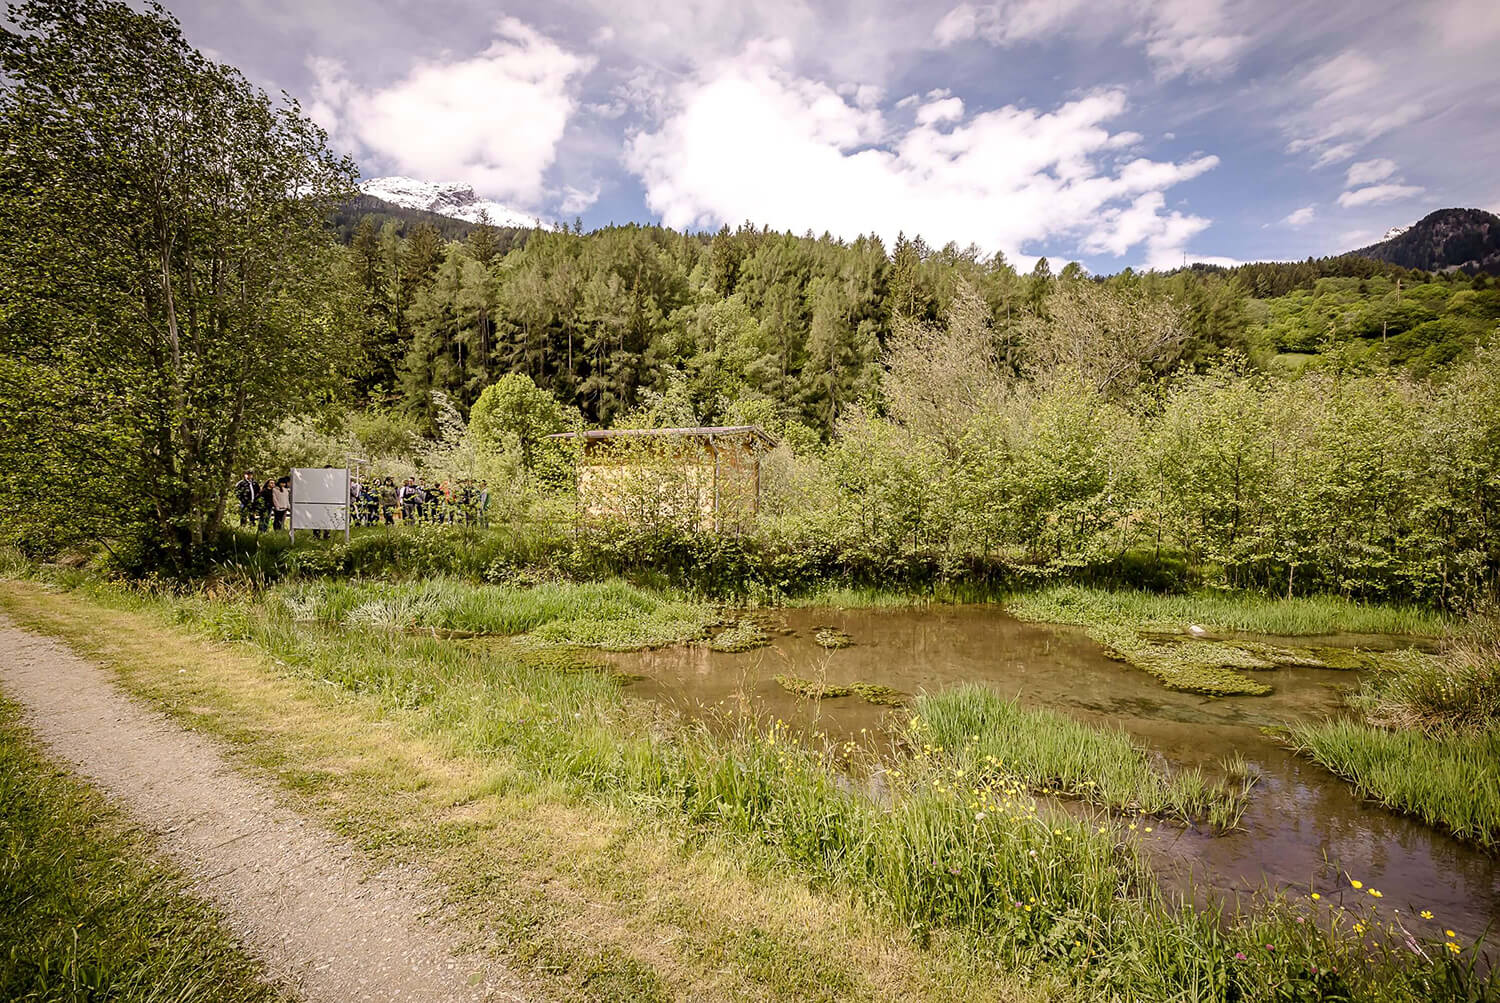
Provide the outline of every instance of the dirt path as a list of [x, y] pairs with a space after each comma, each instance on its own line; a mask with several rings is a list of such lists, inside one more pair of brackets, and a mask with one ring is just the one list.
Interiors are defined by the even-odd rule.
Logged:
[[482, 1001], [522, 999], [507, 973], [479, 956], [454, 957], [434, 915], [437, 906], [416, 875], [389, 869], [369, 876], [351, 847], [278, 804], [270, 789], [235, 772], [211, 744], [123, 694], [101, 669], [77, 657], [63, 643], [13, 628], [0, 617], [0, 690], [26, 708], [26, 722], [53, 756], [102, 789], [160, 837], [164, 852], [195, 878], [199, 892], [225, 910], [233, 929], [275, 974], [312, 1001]]

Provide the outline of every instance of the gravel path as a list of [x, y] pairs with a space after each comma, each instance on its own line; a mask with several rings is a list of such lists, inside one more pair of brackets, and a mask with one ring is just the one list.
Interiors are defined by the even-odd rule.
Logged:
[[278, 804], [270, 788], [233, 771], [212, 744], [125, 695], [100, 668], [75, 656], [63, 643], [11, 627], [0, 619], [0, 690], [26, 709], [26, 722], [52, 756], [98, 786], [158, 836], [165, 854], [194, 877], [199, 892], [225, 910], [232, 928], [275, 974], [311, 1001], [489, 1001], [522, 999], [504, 969], [477, 956], [454, 957], [436, 918], [437, 905], [416, 874], [389, 868], [370, 877], [351, 846]]

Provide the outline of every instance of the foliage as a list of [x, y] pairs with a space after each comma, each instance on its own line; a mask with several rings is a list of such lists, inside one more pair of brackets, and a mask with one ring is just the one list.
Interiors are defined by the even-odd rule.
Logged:
[[532, 470], [546, 436], [565, 430], [570, 424], [567, 414], [553, 395], [540, 388], [529, 378], [520, 374], [508, 374], [485, 388], [471, 410], [468, 431], [474, 442], [482, 450], [495, 451], [518, 450], [524, 469]]
[[[175, 21], [155, 3], [141, 13], [113, 0], [30, 0], [12, 9], [12, 28], [0, 29], [0, 268], [7, 278], [0, 290], [0, 451], [13, 474], [3, 488], [8, 536], [35, 548], [98, 533], [141, 540], [143, 561], [195, 566], [222, 517], [225, 499], [246, 446], [288, 411], [315, 409], [335, 390], [348, 359], [342, 258], [323, 222], [328, 212], [351, 195], [354, 166], [327, 151], [324, 134], [292, 103], [278, 107], [234, 70], [212, 62], [187, 45]], [[57, 505], [59, 484], [77, 505]]]

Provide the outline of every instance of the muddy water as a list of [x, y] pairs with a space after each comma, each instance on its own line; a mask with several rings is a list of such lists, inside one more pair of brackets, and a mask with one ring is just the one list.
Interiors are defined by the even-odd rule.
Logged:
[[[1269, 697], [1210, 698], [1168, 691], [1146, 674], [1107, 657], [1097, 644], [1076, 629], [1020, 622], [991, 607], [934, 607], [908, 610], [790, 610], [777, 614], [789, 632], [765, 649], [730, 655], [695, 646], [613, 656], [619, 669], [640, 676], [631, 692], [668, 702], [690, 714], [745, 711], [782, 718], [795, 728], [825, 732], [835, 738], [879, 734], [888, 724], [890, 710], [850, 697], [808, 703], [781, 688], [773, 679], [778, 672], [837, 684], [859, 681], [887, 684], [909, 694], [933, 692], [964, 681], [984, 682], [1030, 706], [1047, 707], [1125, 729], [1168, 764], [1211, 768], [1236, 751], [1262, 774], [1239, 832], [1218, 836], [1158, 825], [1152, 848], [1165, 870], [1227, 893], [1249, 892], [1268, 885], [1296, 894], [1317, 890], [1326, 901], [1399, 910], [1403, 917], [1431, 909], [1436, 919], [1421, 926], [1453, 928], [1474, 937], [1500, 917], [1500, 862], [1423, 825], [1359, 801], [1345, 784], [1316, 764], [1291, 755], [1259, 729], [1338, 712], [1342, 692], [1358, 682], [1353, 672], [1284, 668], [1256, 675], [1275, 686]], [[854, 646], [829, 652], [812, 641], [813, 628], [834, 625], [852, 636]], [[1351, 889], [1342, 875], [1354, 876], [1385, 895], [1378, 903]], [[1339, 643], [1340, 638], [1319, 638], [1317, 644]]]

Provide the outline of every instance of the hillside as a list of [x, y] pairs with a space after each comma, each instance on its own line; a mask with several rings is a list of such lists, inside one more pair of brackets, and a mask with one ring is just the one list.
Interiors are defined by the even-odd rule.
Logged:
[[1410, 227], [1401, 229], [1388, 239], [1351, 253], [1403, 267], [1430, 271], [1460, 270], [1471, 275], [1480, 271], [1500, 275], [1500, 217], [1480, 209], [1451, 208], [1435, 211]]
[[[417, 224], [428, 224], [435, 228], [444, 240], [466, 240], [478, 224], [432, 212], [400, 206], [369, 195], [361, 195], [338, 210], [329, 221], [343, 244], [350, 244], [361, 221], [368, 217], [378, 230], [388, 223], [394, 223], [397, 234], [405, 238]], [[497, 242], [502, 252], [523, 243], [530, 229], [510, 226], [495, 226]]]

